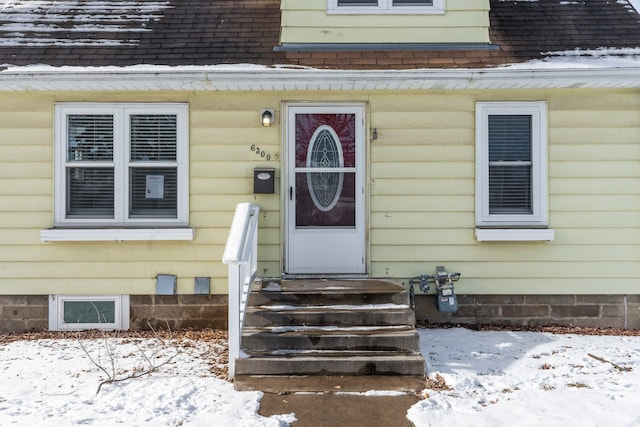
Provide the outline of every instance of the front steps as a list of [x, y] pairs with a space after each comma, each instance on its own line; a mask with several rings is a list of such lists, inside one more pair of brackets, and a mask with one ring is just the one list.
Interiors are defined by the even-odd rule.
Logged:
[[238, 390], [258, 390], [276, 392], [301, 391], [349, 391], [386, 390], [417, 391], [423, 389], [425, 364], [419, 350], [419, 339], [414, 327], [415, 319], [409, 304], [409, 294], [399, 283], [376, 280], [319, 280], [281, 280], [255, 283], [249, 300], [241, 344], [242, 351], [250, 357], [236, 360], [234, 381]]

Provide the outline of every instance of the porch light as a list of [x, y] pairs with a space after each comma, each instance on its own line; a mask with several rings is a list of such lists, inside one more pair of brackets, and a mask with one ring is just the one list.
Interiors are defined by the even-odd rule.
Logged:
[[265, 127], [270, 127], [272, 124], [274, 120], [275, 116], [275, 111], [272, 109], [262, 109], [260, 113], [262, 126]]

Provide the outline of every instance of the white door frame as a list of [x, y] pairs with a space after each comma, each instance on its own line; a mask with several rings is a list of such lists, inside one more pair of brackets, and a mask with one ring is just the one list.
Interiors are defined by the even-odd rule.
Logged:
[[[329, 276], [362, 276], [367, 274], [366, 201], [365, 184], [366, 180], [365, 119], [365, 103], [339, 103], [289, 103], [284, 105], [283, 148], [283, 164], [285, 171], [282, 176], [284, 252], [283, 271], [285, 275]], [[296, 114], [355, 114], [355, 142], [356, 146], [355, 167], [355, 228], [346, 230], [326, 228], [318, 229], [300, 229], [295, 226], [296, 193], [295, 188], [295, 150]], [[312, 259], [324, 259], [321, 265], [315, 264]]]

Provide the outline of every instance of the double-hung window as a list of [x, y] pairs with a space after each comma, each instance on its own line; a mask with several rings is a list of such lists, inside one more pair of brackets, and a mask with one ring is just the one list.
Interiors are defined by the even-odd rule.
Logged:
[[547, 107], [545, 102], [481, 102], [476, 104], [476, 225], [480, 227], [516, 228], [546, 227], [548, 223], [547, 204], [547, 148], [546, 115]]
[[328, 11], [336, 13], [442, 13], [444, 10], [444, 0], [328, 0]]
[[187, 106], [183, 104], [100, 104], [62, 103], [56, 105], [56, 158], [55, 171], [56, 193], [55, 221], [56, 225], [121, 227], [142, 226], [173, 226], [186, 225], [188, 212], [187, 133]]

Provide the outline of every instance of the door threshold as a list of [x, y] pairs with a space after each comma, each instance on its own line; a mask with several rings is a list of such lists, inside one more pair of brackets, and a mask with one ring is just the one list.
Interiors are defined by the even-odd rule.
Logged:
[[289, 274], [283, 273], [281, 276], [282, 279], [316, 279], [320, 280], [323, 279], [368, 279], [371, 277], [366, 274]]

